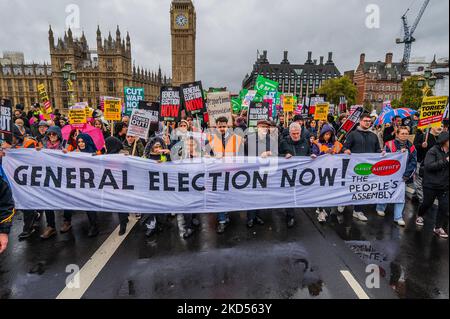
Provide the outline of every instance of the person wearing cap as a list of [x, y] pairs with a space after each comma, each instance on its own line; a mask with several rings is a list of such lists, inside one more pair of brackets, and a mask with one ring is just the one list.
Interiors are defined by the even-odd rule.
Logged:
[[47, 122], [48, 121], [41, 120], [38, 125], [38, 130], [36, 135], [34, 136], [39, 143], [41, 143], [44, 138], [45, 138], [47, 130], [48, 130], [49, 126]]
[[449, 132], [442, 132], [437, 139], [437, 144], [430, 149], [426, 155], [424, 162], [423, 193], [424, 196], [422, 205], [419, 208], [418, 216], [416, 222], [418, 226], [424, 225], [424, 218], [429, 209], [433, 206], [436, 199], [438, 200], [438, 213], [434, 228], [434, 233], [442, 239], [448, 239], [448, 225], [449, 203]]
[[[276, 129], [275, 134], [270, 134], [270, 127], [274, 124], [269, 121], [265, 120], [261, 120], [257, 122], [257, 132], [247, 135], [244, 144], [244, 150], [245, 156], [250, 157], [260, 157], [265, 158], [269, 157], [278, 156], [278, 133]], [[260, 215], [264, 210], [251, 210], [247, 212], [247, 227], [252, 229], [255, 223], [259, 225], [264, 225], [264, 222]]]

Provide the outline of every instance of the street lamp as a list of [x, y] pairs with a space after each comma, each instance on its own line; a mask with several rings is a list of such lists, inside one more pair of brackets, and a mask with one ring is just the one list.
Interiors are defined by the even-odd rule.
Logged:
[[432, 95], [433, 91], [432, 91], [435, 86], [437, 81], [437, 77], [433, 75], [431, 70], [426, 70], [425, 72], [424, 70], [424, 75], [418, 78], [417, 85], [422, 91], [424, 96], [429, 96], [427, 95], [431, 92]]
[[71, 106], [75, 104], [75, 97], [74, 93], [73, 84], [76, 80], [76, 72], [72, 70], [72, 63], [68, 61], [64, 63], [64, 67], [61, 71], [65, 82], [66, 82], [68, 89], [70, 102], [69, 100], [70, 107]]

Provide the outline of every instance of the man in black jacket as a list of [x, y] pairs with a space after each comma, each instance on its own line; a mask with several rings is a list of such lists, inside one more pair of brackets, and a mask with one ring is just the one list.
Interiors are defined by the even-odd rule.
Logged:
[[[348, 136], [344, 144], [343, 149], [345, 154], [350, 155], [354, 153], [356, 154], [367, 153], [382, 153], [379, 141], [377, 135], [370, 130], [372, 123], [370, 115], [366, 113], [361, 116], [359, 125], [356, 130], [352, 131]], [[365, 222], [368, 220], [363, 211], [363, 206], [355, 205], [354, 208], [353, 217], [361, 221]]]
[[[309, 135], [305, 127], [301, 127], [297, 122], [293, 122], [289, 127], [289, 135], [286, 139], [281, 142], [279, 152], [279, 156], [285, 157], [287, 159], [294, 157], [301, 156], [311, 156], [311, 149], [309, 139]], [[295, 220], [294, 216], [295, 208], [286, 209], [287, 224], [288, 228], [292, 228], [295, 224]]]
[[[15, 212], [14, 209], [14, 203], [11, 191], [9, 186], [3, 173], [1, 166], [0, 167], [0, 255], [6, 250], [8, 243], [8, 236], [10, 232], [12, 225], [12, 218]], [[0, 162], [3, 155], [4, 155], [2, 151], [0, 151]]]
[[434, 127], [429, 130], [428, 134], [426, 131], [425, 133], [420, 130], [417, 130], [413, 143], [417, 151], [417, 164], [416, 177], [414, 183], [415, 192], [412, 198], [416, 200], [421, 204], [423, 201], [423, 189], [422, 184], [424, 168], [424, 160], [428, 151], [437, 144], [437, 139], [442, 131], [442, 127]]
[[448, 235], [445, 229], [448, 225], [449, 201], [449, 132], [442, 132], [437, 139], [437, 145], [430, 149], [425, 158], [424, 163], [424, 170], [423, 187], [424, 199], [422, 204], [419, 209], [418, 216], [415, 223], [419, 226], [424, 226], [424, 217], [427, 212], [433, 205], [436, 198], [438, 201], [438, 214], [434, 229], [434, 231], [440, 238], [447, 239]]

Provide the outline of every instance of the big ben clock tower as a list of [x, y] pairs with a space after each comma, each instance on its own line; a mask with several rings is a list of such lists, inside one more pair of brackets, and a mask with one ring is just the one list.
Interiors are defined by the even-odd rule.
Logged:
[[195, 53], [196, 31], [196, 14], [194, 6], [191, 0], [173, 0], [171, 6], [171, 25], [172, 47], [172, 84], [177, 87], [181, 84], [195, 81]]

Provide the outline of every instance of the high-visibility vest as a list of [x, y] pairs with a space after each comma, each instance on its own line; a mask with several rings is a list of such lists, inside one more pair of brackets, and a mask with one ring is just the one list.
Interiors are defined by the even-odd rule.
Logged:
[[215, 134], [208, 136], [209, 144], [215, 155], [220, 155], [226, 157], [230, 157], [237, 156], [242, 144], [242, 137], [236, 135], [232, 135], [226, 142], [225, 148], [222, 142], [222, 137], [220, 137]]

